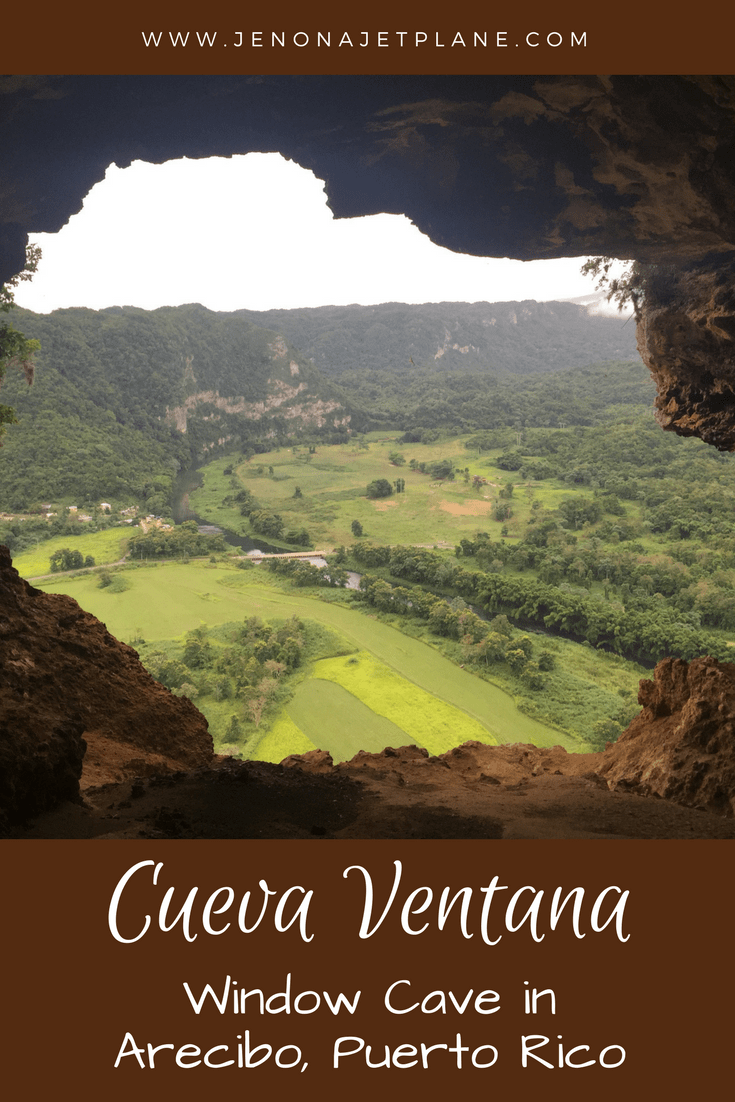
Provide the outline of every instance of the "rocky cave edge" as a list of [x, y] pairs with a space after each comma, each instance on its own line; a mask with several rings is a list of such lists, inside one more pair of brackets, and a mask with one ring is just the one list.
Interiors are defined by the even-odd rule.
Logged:
[[[735, 451], [735, 78], [714, 76], [534, 77], [0, 77], [0, 283], [22, 269], [27, 233], [59, 231], [111, 164], [277, 151], [323, 178], [331, 209], [338, 218], [383, 212], [405, 214], [434, 241], [457, 252], [528, 259], [594, 254], [634, 259], [652, 267], [656, 281], [638, 323], [638, 347], [657, 384], [656, 412], [663, 429], [700, 437], [721, 450]], [[704, 658], [688, 664], [666, 659], [640, 688], [642, 711], [614, 747], [595, 755], [469, 744], [435, 760], [409, 749], [363, 756], [337, 768], [319, 753], [278, 766], [214, 762], [206, 723], [192, 704], [167, 694], [140, 666], [136, 655], [70, 599], [40, 593], [18, 578], [6, 552], [0, 554], [0, 799], [7, 831], [45, 811], [58, 817], [27, 829], [38, 836], [481, 837], [735, 836], [735, 666]], [[87, 805], [63, 803], [77, 797], [81, 777]], [[511, 807], [520, 793], [526, 801], [521, 814]], [[217, 805], [220, 817], [201, 809]]]

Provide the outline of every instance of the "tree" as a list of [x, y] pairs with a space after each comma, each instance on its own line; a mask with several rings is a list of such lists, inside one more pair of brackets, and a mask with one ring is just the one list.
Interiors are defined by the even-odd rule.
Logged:
[[354, 536], [359, 537], [363, 535], [363, 527], [359, 520], [353, 520], [351, 526], [351, 530]]
[[225, 735], [225, 739], [229, 742], [237, 743], [242, 738], [242, 726], [236, 714], [231, 714], [229, 723]]
[[282, 642], [280, 651], [279, 658], [285, 665], [290, 670], [297, 668], [301, 662], [301, 642], [294, 635], [290, 635]]
[[523, 649], [512, 644], [506, 651], [505, 658], [506, 662], [514, 673], [520, 674], [529, 660]]
[[519, 451], [513, 451], [501, 455], [495, 461], [495, 465], [500, 469], [508, 471], [516, 471], [520, 470], [524, 463], [524, 459]]
[[453, 462], [449, 459], [441, 459], [428, 465], [428, 472], [431, 478], [437, 480], [447, 479], [451, 480], [454, 478], [453, 467]]
[[403, 466], [406, 462], [405, 456], [399, 451], [390, 451], [388, 458], [390, 463], [395, 466]]
[[283, 538], [286, 542], [300, 546], [308, 547], [312, 541], [308, 530], [304, 528], [298, 529], [293, 528], [285, 530], [282, 534]]
[[677, 278], [677, 267], [672, 264], [654, 264], [635, 261], [629, 262], [618, 276], [612, 276], [611, 271], [618, 262], [615, 258], [604, 256], [590, 257], [581, 268], [580, 272], [597, 280], [596, 285], [597, 289], [606, 291], [607, 301], [615, 301], [621, 311], [628, 303], [632, 308], [636, 321], [641, 321], [643, 302], [666, 302], [675, 293]]
[[392, 495], [393, 489], [390, 482], [386, 479], [382, 478], [369, 483], [366, 489], [366, 496], [369, 498], [380, 498]]
[[[50, 562], [50, 568], [51, 572], [63, 572], [82, 568], [85, 564], [84, 558], [79, 550], [75, 549], [64, 548], [58, 550], [51, 555]], [[92, 563], [87, 565], [94, 565], [94, 560]]]
[[254, 725], [259, 728], [263, 713], [270, 699], [277, 687], [274, 679], [266, 677], [260, 680], [255, 688], [252, 696], [245, 701], [245, 706]]
[[[28, 339], [7, 322], [0, 324], [0, 385], [8, 367], [19, 367], [24, 373], [28, 385], [32, 385], [34, 372], [33, 355], [40, 347], [39, 341]], [[40, 247], [29, 244], [26, 248], [26, 262], [24, 270], [0, 287], [0, 312], [7, 313], [15, 306], [15, 291], [19, 283], [31, 279], [37, 268], [41, 255]], [[11, 407], [0, 404], [0, 437], [4, 433], [4, 425], [16, 423], [15, 414]]]
[[589, 735], [589, 741], [593, 748], [598, 749], [603, 749], [608, 742], [612, 743], [616, 742], [622, 730], [621, 725], [612, 718], [603, 718], [595, 722]]
[[249, 518], [252, 528], [258, 533], [272, 539], [278, 539], [282, 536], [284, 524], [282, 517], [278, 514], [272, 514], [266, 510], [256, 510], [251, 512]]
[[203, 638], [201, 632], [189, 632], [186, 638], [183, 656], [183, 661], [188, 667], [194, 669], [206, 667], [209, 663], [211, 656], [211, 646], [206, 639], [206, 634]]
[[232, 694], [232, 686], [228, 676], [221, 674], [214, 679], [212, 686], [212, 694], [214, 699], [218, 701], [231, 698]]

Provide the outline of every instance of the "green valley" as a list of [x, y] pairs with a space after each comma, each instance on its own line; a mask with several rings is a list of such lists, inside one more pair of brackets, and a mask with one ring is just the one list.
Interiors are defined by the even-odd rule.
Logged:
[[[523, 303], [364, 308], [220, 315], [196, 306], [157, 310], [58, 311], [46, 318], [23, 314], [24, 331], [42, 343], [37, 384], [29, 391], [7, 383], [22, 422], [9, 433], [0, 466], [0, 535], [26, 578], [86, 562], [90, 570], [55, 575], [41, 587], [69, 594], [137, 649], [148, 668], [173, 691], [190, 696], [207, 717], [220, 750], [271, 761], [320, 746], [340, 760], [360, 750], [414, 742], [436, 755], [463, 741], [557, 743], [577, 752], [615, 739], [634, 713], [638, 679], [664, 654], [726, 656], [735, 628], [732, 460], [695, 441], [662, 434], [649, 411], [653, 387], [641, 363], [629, 360], [631, 337], [614, 318], [594, 318], [572, 305]], [[197, 524], [221, 527], [231, 538], [329, 554], [327, 570], [282, 559], [255, 566], [219, 537], [197, 531]], [[361, 574], [360, 589], [344, 590], [345, 569]], [[173, 513], [197, 517], [173, 528]]]

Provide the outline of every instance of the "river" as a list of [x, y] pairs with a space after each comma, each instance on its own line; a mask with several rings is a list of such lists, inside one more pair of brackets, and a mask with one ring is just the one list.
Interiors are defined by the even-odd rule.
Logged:
[[289, 550], [288, 549], [246, 536], [213, 524], [195, 513], [191, 509], [189, 503], [189, 493], [201, 485], [201, 476], [197, 468], [190, 468], [179, 473], [174, 481], [172, 493], [172, 512], [174, 521], [178, 524], [188, 520], [195, 520], [200, 531], [209, 534], [222, 534], [227, 543], [246, 552], [257, 550], [267, 553], [276, 553]]

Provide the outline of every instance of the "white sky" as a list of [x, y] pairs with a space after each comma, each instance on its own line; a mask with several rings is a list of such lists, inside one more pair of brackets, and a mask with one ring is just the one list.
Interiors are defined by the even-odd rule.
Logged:
[[138, 161], [125, 170], [112, 165], [84, 201], [84, 207], [57, 235], [39, 234], [31, 239], [42, 246], [43, 258], [33, 281], [19, 285], [16, 303], [42, 314], [60, 307], [131, 305], [147, 308], [198, 302], [213, 310], [288, 308], [352, 303], [541, 300], [573, 298], [593, 292], [593, 282], [578, 273], [584, 258], [527, 262], [464, 256], [436, 246], [403, 216], [387, 215], [335, 220], [327, 206], [322, 182], [310, 172], [276, 154], [251, 154], [229, 158], [170, 161], [160, 166]]

